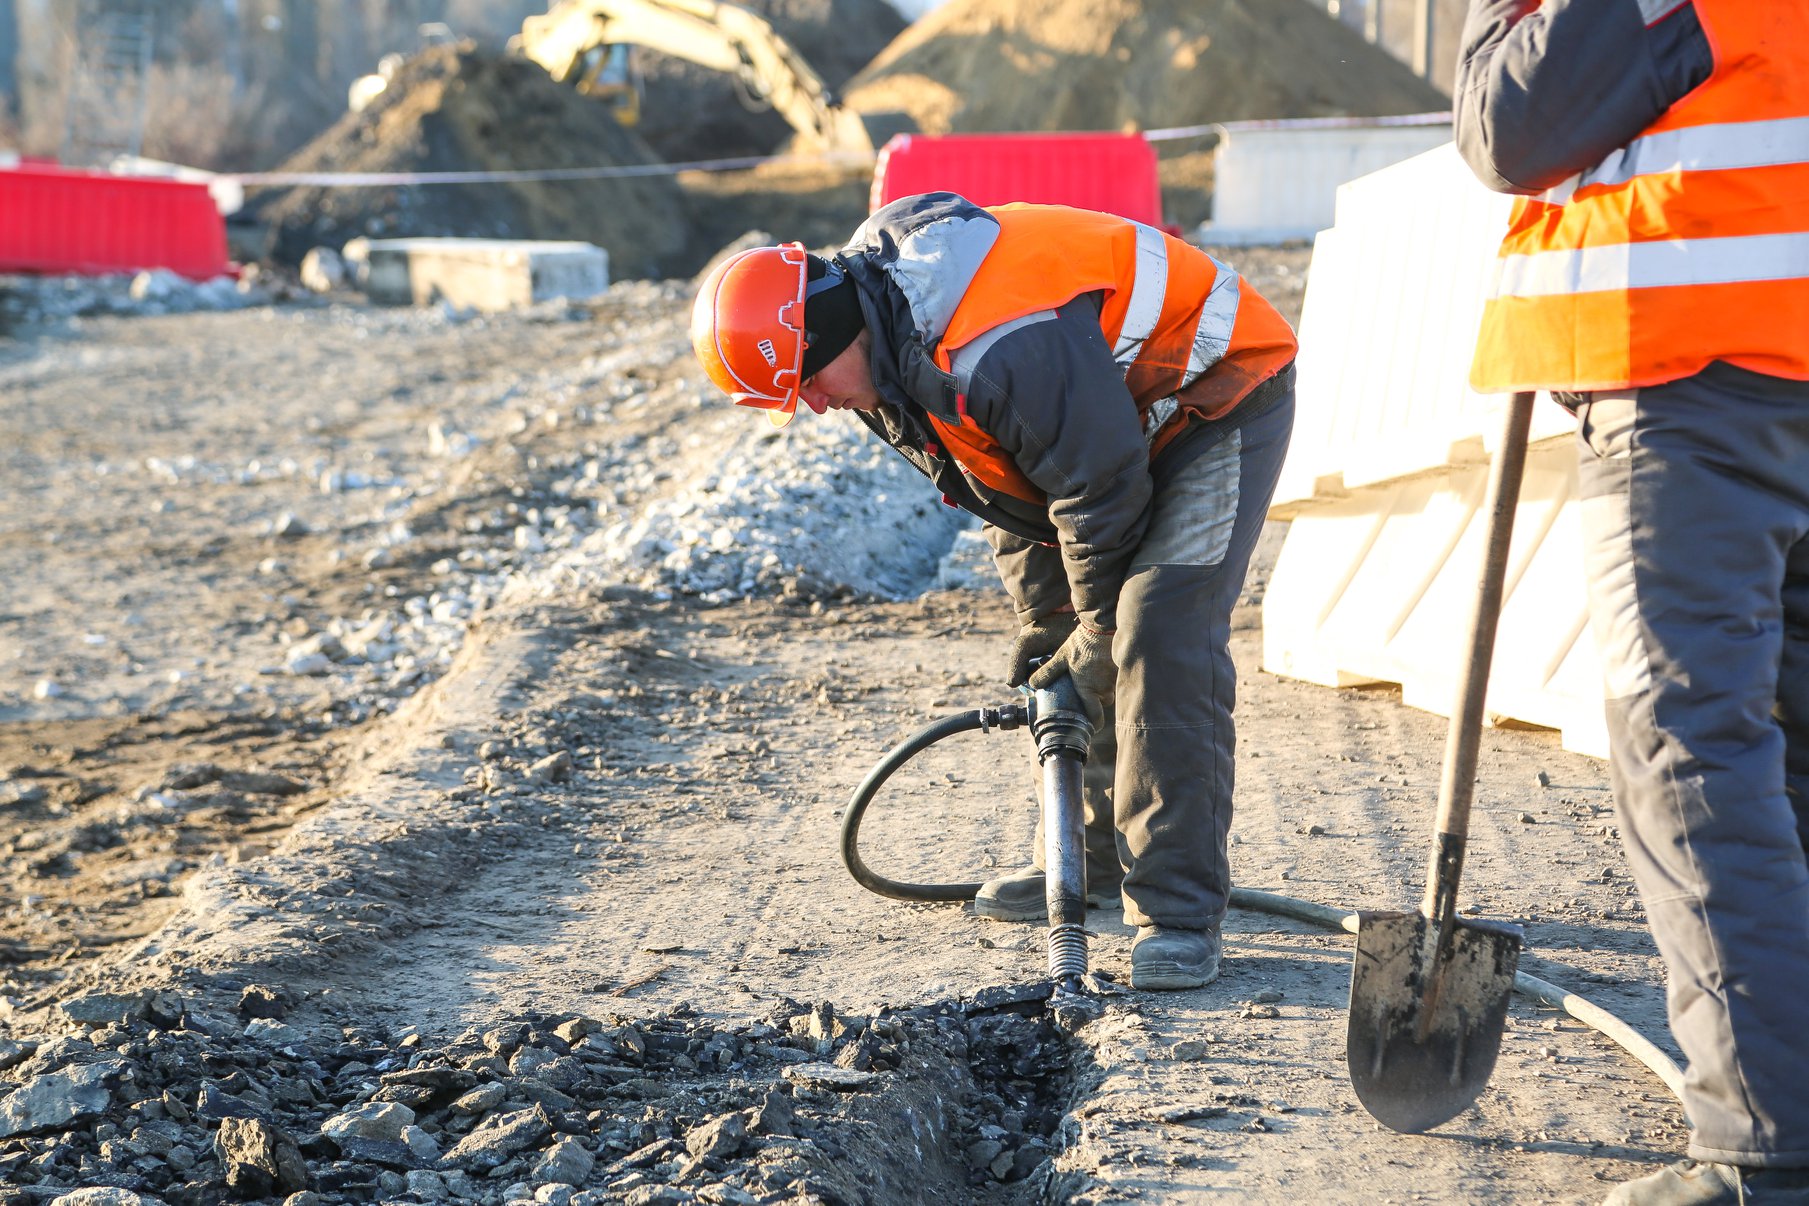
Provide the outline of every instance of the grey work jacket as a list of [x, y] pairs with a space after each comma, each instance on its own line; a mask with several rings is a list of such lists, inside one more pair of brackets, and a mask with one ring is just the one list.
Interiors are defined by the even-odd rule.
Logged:
[[1460, 153], [1484, 185], [1501, 192], [1533, 195], [1601, 162], [1609, 154], [1628, 143], [1713, 72], [1713, 51], [1690, 0], [1547, 0], [1535, 9], [1525, 0], [1472, 0], [1462, 35], [1455, 88], [1455, 138]]
[[[1148, 522], [1152, 489], [1149, 448], [1137, 408], [1101, 329], [1095, 300], [1082, 296], [999, 334], [959, 381], [934, 363], [938, 343], [999, 229], [996, 218], [952, 193], [905, 198], [874, 213], [838, 255], [857, 287], [872, 346], [872, 376], [884, 406], [859, 418], [939, 485], [948, 501], [985, 519], [997, 564], [1022, 618], [1048, 614], [1070, 603], [1083, 620], [1100, 628], [1115, 628], [1119, 588]], [[990, 490], [940, 449], [927, 415], [957, 423], [957, 397], [964, 398], [966, 417], [995, 439], [1024, 475], [1047, 495], [1046, 509]]]

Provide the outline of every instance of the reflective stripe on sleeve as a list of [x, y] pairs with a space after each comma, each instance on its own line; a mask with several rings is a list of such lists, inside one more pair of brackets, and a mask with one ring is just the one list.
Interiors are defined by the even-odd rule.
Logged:
[[1690, 0], [1638, 0], [1643, 22], [1649, 28], [1685, 5]]
[[1122, 367], [1128, 367], [1137, 357], [1146, 341], [1156, 330], [1165, 302], [1168, 274], [1167, 252], [1162, 232], [1146, 225], [1136, 223], [1136, 262], [1130, 297], [1114, 350], [1114, 360]]
[[1731, 122], [1669, 130], [1644, 136], [1609, 154], [1602, 162], [1574, 181], [1574, 187], [1622, 185], [1639, 176], [1679, 171], [1715, 171], [1809, 163], [1809, 116], [1762, 121]]
[[1809, 233], [1796, 233], [1635, 243], [1509, 256], [1498, 261], [1496, 297], [1536, 297], [1616, 290], [1771, 281], [1809, 277]]
[[1055, 320], [1058, 314], [1053, 310], [1041, 310], [999, 324], [982, 333], [950, 354], [950, 372], [955, 377], [959, 391], [964, 395], [971, 392], [973, 375], [986, 353], [1005, 335], [1036, 323]]
[[1201, 315], [1195, 330], [1188, 368], [1181, 383], [1183, 388], [1209, 369], [1221, 359], [1229, 348], [1240, 300], [1240, 279], [1237, 271], [1215, 257], [1210, 257], [1216, 273], [1213, 285], [1202, 307]]

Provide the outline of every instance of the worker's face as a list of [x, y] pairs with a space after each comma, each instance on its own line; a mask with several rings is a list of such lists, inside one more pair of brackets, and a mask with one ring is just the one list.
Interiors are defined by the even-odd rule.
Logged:
[[831, 409], [840, 410], [873, 411], [879, 407], [880, 401], [873, 382], [870, 368], [871, 342], [869, 334], [864, 328], [849, 346], [802, 385], [799, 391], [800, 398], [811, 410], [820, 415]]

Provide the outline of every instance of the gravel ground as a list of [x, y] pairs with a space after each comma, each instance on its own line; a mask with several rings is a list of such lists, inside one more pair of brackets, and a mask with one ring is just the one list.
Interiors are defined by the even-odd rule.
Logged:
[[[13, 583], [0, 617], [0, 1203], [260, 1200], [753, 1202], [1353, 1200], [1586, 1201], [1680, 1145], [1680, 1114], [1655, 1081], [1587, 1030], [1519, 1002], [1491, 1089], [1447, 1129], [1414, 1139], [1378, 1132], [1352, 1099], [1340, 1065], [1348, 940], [1257, 914], [1232, 914], [1224, 978], [1200, 993], [1112, 995], [1103, 1019], [1062, 1038], [1036, 1003], [1040, 932], [865, 895], [836, 864], [835, 825], [848, 791], [887, 746], [934, 718], [1008, 698], [997, 678], [1011, 618], [956, 516], [847, 427], [805, 416], [782, 436], [710, 398], [684, 347], [685, 284], [637, 282], [596, 302], [494, 317], [239, 293], [228, 310], [176, 293], [150, 305], [15, 286], [0, 361], [0, 571]], [[1444, 726], [1381, 690], [1325, 691], [1256, 673], [1260, 595], [1278, 524], [1238, 617], [1243, 762], [1233, 865], [1240, 882], [1342, 905], [1402, 906], [1415, 899]], [[1662, 1036], [1662, 978], [1615, 843], [1604, 769], [1535, 732], [1488, 733], [1466, 895], [1529, 928], [1530, 964]], [[894, 877], [967, 880], [1022, 859], [1031, 826], [1029, 742], [1008, 734], [941, 745], [896, 779], [865, 836], [870, 859]], [[1295, 247], [1224, 252], [1287, 310], [1297, 310], [1308, 252]], [[1096, 965], [1122, 978], [1130, 934], [1115, 916], [1097, 918]]]

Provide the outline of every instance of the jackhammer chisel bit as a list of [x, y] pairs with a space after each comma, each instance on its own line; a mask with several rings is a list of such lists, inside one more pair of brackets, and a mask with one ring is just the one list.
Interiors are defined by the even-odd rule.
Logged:
[[1048, 940], [1049, 973], [1056, 983], [1056, 993], [1081, 993], [1088, 970], [1088, 934], [1086, 928], [1084, 825], [1082, 807], [1082, 777], [1093, 729], [1070, 679], [1063, 677], [1051, 688], [1034, 692], [1032, 729], [1043, 774], [1044, 862], [1049, 929]]

